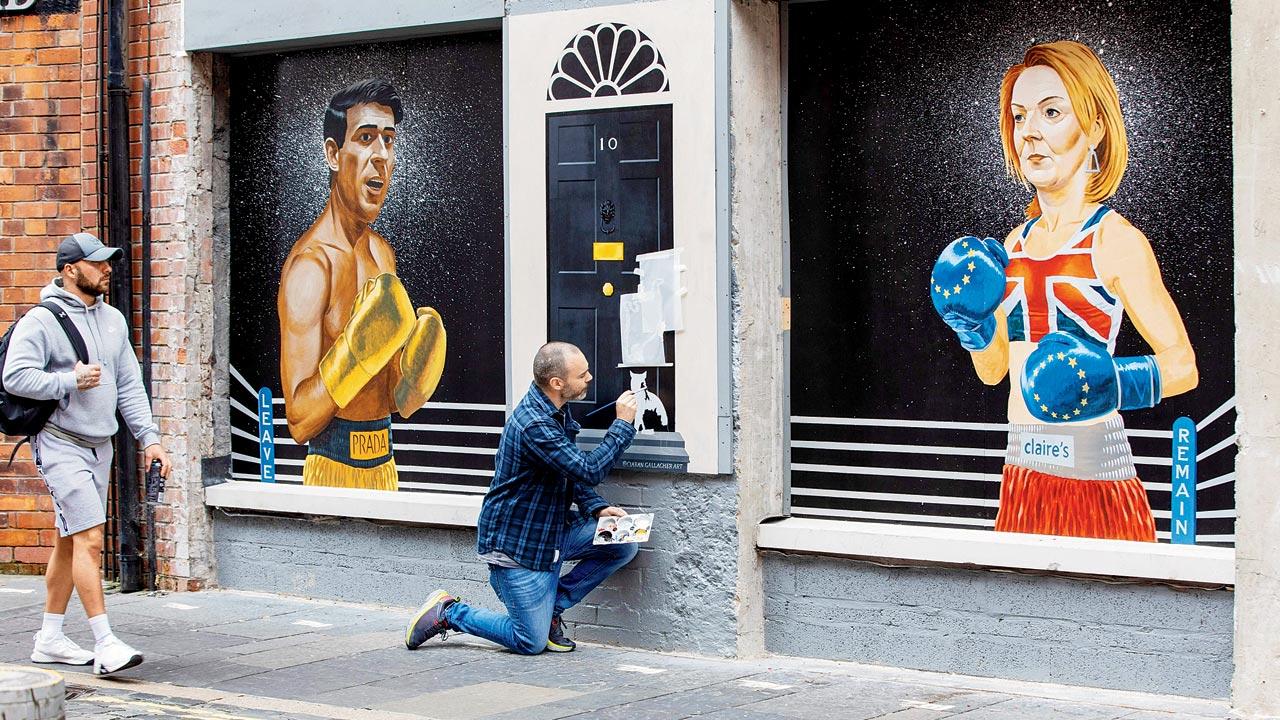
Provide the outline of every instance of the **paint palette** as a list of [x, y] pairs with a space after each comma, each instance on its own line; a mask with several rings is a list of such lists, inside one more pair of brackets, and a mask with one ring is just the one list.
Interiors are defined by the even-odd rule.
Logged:
[[649, 539], [654, 517], [654, 513], [641, 513], [639, 514], [629, 514], [621, 517], [603, 516], [598, 519], [596, 531], [593, 544], [598, 545], [628, 543], [645, 542]]

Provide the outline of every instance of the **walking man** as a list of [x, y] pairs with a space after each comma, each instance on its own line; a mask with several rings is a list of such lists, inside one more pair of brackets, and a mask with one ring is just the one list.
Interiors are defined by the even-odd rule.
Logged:
[[[618, 457], [635, 437], [636, 398], [629, 389], [616, 401], [616, 418], [596, 449], [584, 453], [573, 442], [581, 426], [571, 418], [567, 402], [584, 398], [592, 378], [585, 355], [571, 343], [551, 342], [540, 348], [533, 363], [534, 382], [506, 423], [497, 453], [495, 475], [478, 516], [478, 557], [489, 564], [491, 586], [506, 607], [507, 613], [469, 606], [443, 590], [434, 592], [411, 620], [406, 633], [406, 646], [413, 650], [431, 637], [453, 630], [486, 638], [522, 654], [572, 651], [576, 645], [564, 635], [561, 615], [637, 554], [636, 544], [593, 545], [596, 521], [599, 516], [624, 516], [627, 512], [608, 503], [593, 488], [605, 478]], [[561, 578], [560, 569], [565, 561], [578, 561], [574, 569]], [[570, 503], [577, 503], [579, 515], [570, 515]]]
[[[42, 627], [34, 638], [33, 663], [93, 664], [95, 674], [109, 674], [141, 663], [144, 656], [111, 633], [100, 579], [108, 485], [113, 456], [111, 440], [118, 430], [117, 409], [144, 452], [146, 465], [159, 459], [163, 476], [168, 476], [171, 461], [161, 446], [125, 317], [101, 298], [108, 289], [112, 270], [110, 262], [121, 256], [121, 249], [106, 247], [92, 234], [81, 232], [64, 239], [58, 247], [56, 263], [59, 274], [41, 292], [41, 300], [60, 303], [84, 340], [91, 363], [83, 364], [54, 314], [36, 307], [17, 322], [3, 369], [3, 386], [12, 394], [38, 400], [60, 400], [59, 406], [31, 443], [35, 463], [53, 498], [58, 537], [46, 571], [47, 594]], [[94, 652], [85, 651], [63, 633], [63, 619], [74, 586], [95, 636]]]

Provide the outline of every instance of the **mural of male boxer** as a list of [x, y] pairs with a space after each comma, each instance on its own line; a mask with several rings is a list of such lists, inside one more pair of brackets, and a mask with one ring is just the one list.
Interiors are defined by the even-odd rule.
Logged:
[[364, 80], [342, 90], [332, 97], [323, 121], [324, 153], [330, 172], [330, 196], [318, 218], [296, 241], [284, 262], [278, 296], [282, 381], [289, 432], [295, 442], [309, 444], [303, 470], [304, 485], [389, 490], [398, 489], [390, 430], [392, 409], [407, 417], [422, 406], [434, 392], [443, 370], [447, 339], [441, 318], [432, 307], [414, 308], [396, 273], [396, 255], [387, 240], [370, 228], [384, 204], [395, 167], [397, 126], [403, 118], [403, 105], [394, 87], [382, 80]]

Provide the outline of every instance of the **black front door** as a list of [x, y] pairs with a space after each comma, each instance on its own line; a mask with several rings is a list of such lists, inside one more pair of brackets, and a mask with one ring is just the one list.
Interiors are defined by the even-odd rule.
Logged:
[[[656, 412], [647, 415], [646, 427], [663, 431], [674, 430], [675, 415], [673, 366], [619, 367], [622, 362], [619, 320], [619, 295], [637, 292], [636, 255], [672, 248], [672, 174], [671, 105], [558, 114], [547, 116], [549, 310], [549, 338], [571, 342], [583, 350], [595, 378], [585, 399], [572, 404], [573, 415], [587, 428], [606, 428], [615, 415], [610, 408], [590, 415], [591, 411], [613, 402], [621, 392], [632, 387], [643, 372], [648, 389], [660, 399], [667, 414], [667, 423], [660, 423]], [[673, 333], [664, 333], [667, 364], [675, 362]]]

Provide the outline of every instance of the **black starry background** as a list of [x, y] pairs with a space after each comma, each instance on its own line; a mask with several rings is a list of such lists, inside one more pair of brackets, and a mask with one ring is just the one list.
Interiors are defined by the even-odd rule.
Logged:
[[[1008, 380], [993, 388], [979, 382], [968, 356], [931, 306], [927, 285], [932, 265], [947, 243], [964, 234], [1002, 238], [1021, 221], [1032, 193], [1004, 172], [997, 103], [1002, 76], [1034, 43], [1070, 39], [1093, 47], [1119, 87], [1131, 158], [1117, 195], [1106, 202], [1150, 238], [1165, 281], [1188, 330], [1200, 373], [1200, 387], [1147, 410], [1125, 412], [1126, 426], [1168, 431], [1179, 415], [1202, 420], [1234, 395], [1234, 355], [1230, 15], [1226, 0], [1094, 0], [1066, 2], [987, 0], [867, 0], [790, 4], [787, 33], [789, 198], [792, 317], [791, 393], [792, 415], [1002, 423], [1006, 418]], [[803, 496], [800, 487], [996, 498], [994, 485], [948, 480], [905, 480], [887, 469], [882, 477], [793, 471], [797, 506], [994, 518], [994, 509], [926, 504], [908, 512], [899, 504]], [[1002, 447], [1002, 433], [839, 427], [798, 424], [792, 428], [796, 439]], [[795, 450], [792, 462], [930, 467], [943, 471], [999, 472], [999, 458], [977, 464], [955, 456]], [[1127, 316], [1115, 352], [1120, 356], [1152, 353]], [[1200, 465], [1200, 479], [1224, 475], [1233, 468], [1234, 447], [1228, 447]], [[1231, 435], [1234, 412], [1201, 431], [1200, 451]], [[1233, 508], [1230, 483], [1200, 493], [1201, 508]], [[1135, 438], [1134, 455], [1169, 457], [1169, 440]], [[1202, 522], [1200, 533], [1231, 533], [1231, 519]], [[1143, 466], [1142, 480], [1168, 483], [1168, 468]], [[1154, 509], [1169, 509], [1168, 491], [1151, 495]]]
[[395, 248], [398, 272], [415, 306], [431, 305], [441, 313], [448, 335], [448, 358], [433, 402], [505, 403], [501, 33], [476, 33], [400, 42], [329, 48], [238, 58], [232, 62], [231, 209], [231, 362], [255, 386], [267, 385], [280, 398], [277, 295], [281, 266], [293, 243], [316, 219], [328, 197], [328, 170], [323, 156], [322, 117], [332, 94], [360, 80], [379, 77], [392, 83], [404, 103], [404, 118], [397, 131], [397, 162], [383, 209], [373, 226]]
[[[1002, 75], [1033, 43], [1070, 38], [1094, 47], [1118, 84], [1130, 143], [1130, 162], [1117, 195], [1108, 203], [1151, 239], [1166, 284], [1188, 328], [1200, 369], [1200, 387], [1130, 421], [1145, 427], [1169, 427], [1179, 414], [1201, 419], [1233, 394], [1232, 183], [1229, 18], [1225, 2], [1141, 2], [1009, 3], [1002, 0], [936, 2], [866, 1], [854, 15], [844, 3], [795, 4], [789, 12], [789, 173], [793, 314], [792, 401], [796, 413], [870, 417], [1002, 421], [1007, 394], [980, 385], [964, 350], [934, 312], [927, 291], [929, 272], [943, 246], [960, 235], [992, 236], [1000, 240], [1021, 221], [1032, 194], [1004, 172], [999, 133], [998, 96]], [[1151, 353], [1126, 316], [1116, 355]]]

